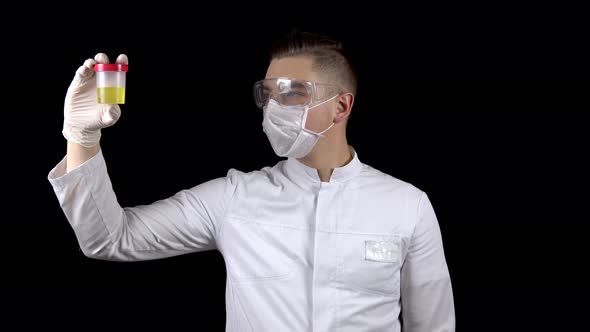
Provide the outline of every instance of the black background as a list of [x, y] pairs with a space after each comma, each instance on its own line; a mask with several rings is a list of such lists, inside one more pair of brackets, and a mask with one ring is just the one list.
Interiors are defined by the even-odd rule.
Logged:
[[[454, 288], [458, 331], [578, 331], [584, 326], [588, 294], [587, 252], [587, 169], [588, 57], [584, 47], [587, 40], [579, 8], [532, 5], [417, 5], [413, 8], [334, 3], [324, 8], [310, 3], [290, 3], [285, 6], [253, 4], [239, 8], [229, 4], [221, 11], [194, 4], [195, 8], [144, 4], [129, 10], [113, 5], [88, 9], [35, 8], [34, 14], [4, 28], [4, 74], [12, 83], [4, 93], [4, 178], [8, 180], [2, 230], [0, 298], [11, 308], [2, 312], [2, 324], [14, 322], [24, 328], [33, 325], [64, 329], [133, 327], [137, 329], [157, 326], [202, 331], [224, 331], [224, 260], [218, 252], [207, 252], [148, 262], [118, 263], [91, 260], [83, 256], [46, 178], [50, 169], [64, 156], [66, 144], [61, 134], [64, 95], [78, 65], [100, 51], [114, 59], [120, 52], [128, 54], [130, 62], [127, 85], [127, 104], [122, 106], [122, 117], [114, 127], [103, 130], [102, 148], [119, 202], [124, 206], [149, 203], [227, 173], [229, 167], [249, 172], [278, 162], [261, 128], [262, 115], [252, 101], [251, 84], [265, 75], [270, 41], [293, 28], [329, 34], [341, 40], [351, 53], [359, 71], [359, 90], [349, 128], [349, 140], [363, 162], [427, 191], [438, 216]], [[60, 15], [47, 15], [51, 9]]]

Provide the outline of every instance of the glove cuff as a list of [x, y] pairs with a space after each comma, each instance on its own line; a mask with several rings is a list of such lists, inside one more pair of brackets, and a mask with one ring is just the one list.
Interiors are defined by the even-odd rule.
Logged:
[[82, 130], [72, 127], [67, 126], [63, 128], [62, 133], [65, 139], [68, 141], [79, 144], [87, 148], [92, 147], [99, 143], [101, 136], [101, 129], [95, 130]]

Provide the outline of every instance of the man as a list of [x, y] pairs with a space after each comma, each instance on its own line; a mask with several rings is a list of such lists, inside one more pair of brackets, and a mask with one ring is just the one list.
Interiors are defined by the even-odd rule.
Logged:
[[[97, 105], [92, 64], [108, 62], [106, 55], [99, 54], [79, 68], [66, 96], [63, 133], [68, 141], [67, 156], [49, 173], [49, 180], [86, 256], [97, 259], [127, 261], [156, 259], [217, 248], [224, 256], [228, 276], [226, 285], [227, 331], [388, 331], [429, 332], [455, 331], [453, 296], [438, 223], [430, 201], [425, 193], [411, 185], [363, 164], [346, 139], [346, 123], [352, 109], [356, 91], [356, 76], [339, 43], [313, 34], [292, 33], [276, 43], [265, 78], [254, 85], [255, 102], [263, 111], [263, 128], [275, 152], [287, 158], [274, 166], [248, 173], [230, 169], [226, 177], [215, 179], [149, 205], [121, 208], [113, 191], [99, 144], [101, 129], [114, 124], [121, 114], [117, 105]], [[127, 63], [127, 57], [121, 54], [116, 62]]]

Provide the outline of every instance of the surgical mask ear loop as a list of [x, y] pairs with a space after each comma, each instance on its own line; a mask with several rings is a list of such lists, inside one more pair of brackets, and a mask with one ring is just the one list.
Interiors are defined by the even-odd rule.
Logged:
[[325, 137], [323, 134], [332, 128], [335, 124], [335, 122], [331, 122], [333, 123], [326, 129], [319, 133], [317, 133], [318, 136]]
[[306, 121], [308, 114], [309, 110], [310, 110], [330, 101], [335, 98], [339, 96], [337, 95], [334, 96], [318, 104], [311, 107], [307, 106], [306, 107], [304, 114], [301, 130], [305, 131], [311, 134], [316, 135], [321, 137], [325, 137], [323, 134], [333, 127], [335, 124], [335, 122], [332, 122], [330, 126], [326, 129], [318, 133], [317, 133], [306, 128], [305, 127]]

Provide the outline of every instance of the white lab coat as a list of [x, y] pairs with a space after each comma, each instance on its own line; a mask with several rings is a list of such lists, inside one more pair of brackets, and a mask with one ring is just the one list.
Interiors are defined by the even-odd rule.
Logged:
[[437, 219], [427, 195], [415, 187], [360, 162], [353, 149], [354, 159], [343, 167], [334, 169], [330, 182], [321, 182], [316, 171], [291, 158], [254, 172], [246, 173], [231, 169], [225, 177], [212, 180], [149, 205], [121, 208], [113, 191], [102, 152], [65, 175], [65, 157], [49, 174], [48, 178], [86, 256], [97, 259], [127, 261], [158, 259], [198, 251], [217, 249], [223, 254], [227, 270], [226, 299], [226, 331], [315, 331], [381, 331], [430, 332], [455, 331], [455, 319], [452, 289]]

